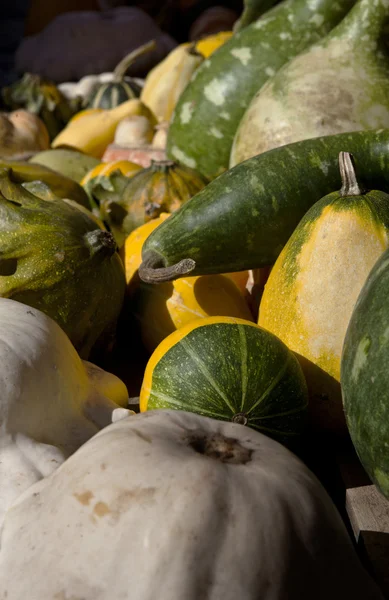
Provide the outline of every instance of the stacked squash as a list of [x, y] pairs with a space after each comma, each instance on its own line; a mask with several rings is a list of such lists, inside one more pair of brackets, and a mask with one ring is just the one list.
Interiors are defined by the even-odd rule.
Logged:
[[[180, 44], [140, 83], [124, 76], [130, 61], [154, 46], [153, 42], [122, 59], [108, 82], [98, 82], [74, 110], [53, 135], [38, 117], [20, 109], [25, 148], [35, 153], [29, 162], [12, 160], [23, 142], [7, 143], [0, 166], [0, 316], [5, 370], [0, 415], [0, 479], [7, 481], [0, 499], [0, 579], [9, 600], [25, 597], [145, 600], [149, 598], [274, 599], [382, 598], [380, 591], [361, 566], [337, 511], [318, 480], [294, 454], [308, 454], [307, 441], [318, 433], [326, 443], [349, 432], [362, 463], [378, 489], [389, 499], [388, 355], [389, 227], [389, 57], [376, 49], [389, 11], [388, 0], [289, 0], [248, 2], [235, 32], [224, 32], [197, 42]], [[48, 121], [47, 86], [33, 80], [42, 102], [40, 116]], [[330, 93], [341, 89], [341, 99], [327, 106], [316, 77]], [[129, 571], [115, 561], [130, 554], [135, 562]], [[4, 127], [16, 126], [16, 113], [4, 116]], [[300, 89], [306, 90], [308, 101], [304, 109]], [[332, 76], [337, 69], [344, 74], [339, 82]], [[93, 545], [102, 561], [89, 554]]]

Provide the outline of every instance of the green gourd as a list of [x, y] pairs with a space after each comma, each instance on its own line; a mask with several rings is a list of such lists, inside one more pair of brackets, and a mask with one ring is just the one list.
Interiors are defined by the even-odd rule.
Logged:
[[387, 50], [381, 40], [389, 14], [389, 0], [359, 0], [342, 22], [326, 37], [287, 64], [258, 91], [244, 115], [237, 131], [231, 153], [230, 166], [234, 166], [250, 157], [279, 146], [309, 138], [345, 132], [389, 127], [389, 58]]
[[341, 383], [344, 409], [349, 432], [356, 451], [366, 471], [381, 493], [389, 499], [389, 372], [388, 368], [389, 356], [389, 313], [388, 308], [389, 286], [389, 250], [387, 250], [374, 265], [359, 295], [346, 333], [341, 362]]
[[182, 410], [249, 426], [287, 445], [293, 445], [303, 430], [306, 420], [308, 401], [306, 382], [297, 358], [277, 336], [249, 321], [238, 318], [220, 316], [198, 319], [181, 327], [163, 340], [152, 354], [146, 367], [140, 395], [140, 410], [165, 409]]
[[124, 298], [126, 284], [123, 265], [116, 249], [116, 243], [111, 233], [101, 228], [94, 217], [83, 208], [65, 200], [50, 198], [43, 199], [21, 185], [10, 181], [7, 169], [0, 169], [0, 296], [18, 301], [40, 310], [57, 322], [68, 336], [82, 358], [88, 358], [92, 349], [102, 351], [111, 341]]
[[389, 130], [378, 130], [335, 135], [306, 140], [278, 148], [252, 158], [231, 169], [210, 183], [151, 233], [143, 245], [143, 263], [139, 270], [140, 277], [149, 284], [176, 279], [188, 274], [197, 275], [228, 272], [261, 267], [273, 264], [295, 228], [308, 209], [323, 196], [341, 187], [338, 160], [339, 151], [347, 151], [353, 154], [360, 182], [368, 189], [378, 189], [389, 193]]
[[75, 201], [86, 208], [90, 208], [88, 196], [80, 184], [69, 177], [49, 167], [40, 164], [22, 161], [8, 161], [0, 159], [0, 169], [9, 169], [9, 176], [14, 183], [22, 183], [40, 181], [48, 185], [56, 197], [71, 199]]
[[268, 10], [278, 3], [278, 0], [246, 0], [244, 3], [243, 11], [239, 19], [234, 25], [234, 31], [236, 32], [246, 27], [258, 19], [263, 14]]
[[354, 5], [355, 0], [287, 0], [270, 10], [258, 20], [236, 34], [212, 55], [200, 65], [191, 81], [181, 96], [173, 114], [167, 137], [167, 153], [169, 158], [183, 163], [211, 179], [228, 169], [230, 152], [234, 136], [246, 109], [257, 90], [289, 60], [320, 39], [339, 23], [346, 13]]
[[130, 99], [139, 97], [141, 92], [141, 88], [136, 81], [131, 78], [125, 78], [125, 73], [133, 62], [140, 56], [156, 47], [156, 42], [152, 40], [131, 52], [122, 59], [115, 68], [113, 72], [113, 81], [100, 84], [93, 89], [88, 102], [88, 107], [92, 108], [111, 109]]

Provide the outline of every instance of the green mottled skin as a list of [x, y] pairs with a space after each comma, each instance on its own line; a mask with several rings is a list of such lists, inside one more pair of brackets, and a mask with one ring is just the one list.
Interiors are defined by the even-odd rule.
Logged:
[[[167, 147], [168, 156], [184, 163], [211, 179], [215, 177], [228, 168], [231, 147], [235, 133], [246, 109], [257, 90], [288, 61], [327, 33], [340, 21], [355, 2], [355, 0], [287, 0], [266, 13], [262, 18], [235, 35], [199, 67], [189, 85], [181, 96], [173, 115], [168, 134]], [[212, 102], [206, 94], [207, 87], [216, 80], [224, 86], [223, 104]], [[243, 49], [249, 49], [252, 58], [246, 61], [239, 58], [239, 52]], [[188, 112], [182, 108], [190, 108], [192, 115], [188, 122], [183, 122], [182, 115]], [[323, 19], [315, 20], [314, 15], [321, 15]], [[258, 23], [263, 24], [259, 30]]]
[[149, 398], [148, 409], [169, 408], [191, 412], [223, 420], [230, 420], [238, 413], [244, 413], [248, 419], [247, 425], [284, 443], [301, 433], [304, 425], [308, 399], [305, 380], [297, 359], [277, 337], [263, 329], [237, 324], [218, 323], [198, 326], [168, 350], [156, 365], [152, 377], [152, 390]]
[[143, 258], [148, 254], [153, 254], [162, 266], [168, 267], [185, 258], [191, 258], [196, 261], [196, 268], [191, 274], [196, 275], [243, 270], [272, 265], [300, 220], [309, 208], [326, 194], [340, 189], [341, 183], [338, 162], [339, 152], [346, 151], [353, 154], [359, 181], [369, 189], [377, 189], [389, 192], [389, 129], [336, 135], [299, 142], [273, 150], [245, 161], [217, 178], [151, 233], [143, 247]]
[[343, 400], [347, 423], [352, 440], [361, 461], [369, 476], [383, 494], [389, 499], [389, 327], [389, 312], [388, 308], [389, 288], [389, 250], [387, 250], [375, 264], [358, 298], [348, 328], [343, 349], [341, 368], [341, 381]]
[[[19, 185], [9, 181], [6, 170], [0, 170], [0, 296], [16, 300], [40, 310], [52, 318], [61, 326], [83, 358], [87, 358], [92, 348], [101, 337], [105, 337], [114, 325], [121, 309], [125, 290], [125, 279], [123, 266], [118, 254], [104, 244], [104, 238], [111, 235], [98, 227], [93, 217], [60, 199], [53, 201], [42, 200]], [[91, 233], [97, 237], [92, 242]]]
[[379, 44], [389, 17], [389, 0], [360, 0], [338, 26], [327, 36], [292, 60], [276, 73], [257, 93], [252, 100], [239, 124], [231, 151], [230, 167], [251, 157], [279, 146], [310, 138], [352, 131], [376, 129], [389, 127], [389, 57], [386, 47]]
[[86, 208], [90, 208], [88, 196], [82, 187], [76, 182], [70, 178], [48, 167], [38, 164], [20, 161], [6, 161], [0, 159], [0, 169], [5, 168], [12, 168], [11, 180], [17, 183], [31, 182], [39, 180], [48, 185], [55, 195], [60, 198], [65, 198], [72, 199]]

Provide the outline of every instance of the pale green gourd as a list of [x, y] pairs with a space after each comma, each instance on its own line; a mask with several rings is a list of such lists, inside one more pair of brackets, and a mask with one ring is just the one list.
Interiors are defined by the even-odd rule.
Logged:
[[289, 62], [257, 92], [241, 121], [235, 137], [230, 159], [230, 167], [250, 157], [280, 146], [305, 139], [345, 132], [389, 127], [389, 55], [379, 40], [389, 15], [389, 0], [360, 0], [344, 19], [329, 35]]

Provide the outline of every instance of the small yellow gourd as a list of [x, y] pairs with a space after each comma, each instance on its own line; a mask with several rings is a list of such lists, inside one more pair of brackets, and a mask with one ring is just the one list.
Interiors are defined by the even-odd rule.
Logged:
[[82, 178], [81, 185], [84, 187], [91, 181], [99, 177], [106, 177], [115, 171], [119, 170], [122, 174], [128, 177], [133, 175], [143, 168], [139, 165], [130, 161], [118, 160], [107, 163], [101, 163], [87, 173], [83, 179]]
[[59, 135], [52, 141], [52, 147], [69, 146], [101, 159], [108, 145], [113, 142], [117, 126], [122, 119], [134, 115], [140, 115], [145, 116], [155, 125], [157, 121], [151, 110], [139, 99], [131, 99], [112, 109], [105, 110], [93, 109], [82, 111], [73, 117]]
[[132, 310], [139, 323], [143, 344], [149, 352], [153, 351], [164, 338], [177, 329], [196, 319], [212, 316], [229, 316], [254, 321], [243, 292], [238, 282], [248, 278], [248, 272], [238, 277], [234, 274], [213, 275], [183, 278], [156, 286], [141, 283], [137, 275], [137, 270], [142, 261], [141, 254], [144, 241], [156, 227], [169, 217], [169, 213], [162, 213], [159, 217], [139, 227], [128, 236], [121, 252], [124, 265], [128, 292], [132, 297]]
[[141, 93], [140, 98], [151, 110], [155, 114], [159, 121], [170, 121], [173, 112], [176, 104], [181, 94], [189, 82], [194, 72], [204, 59], [203, 55], [196, 50], [194, 44], [189, 43], [185, 43], [180, 45], [170, 52], [166, 58], [150, 71], [146, 78], [144, 86]]

